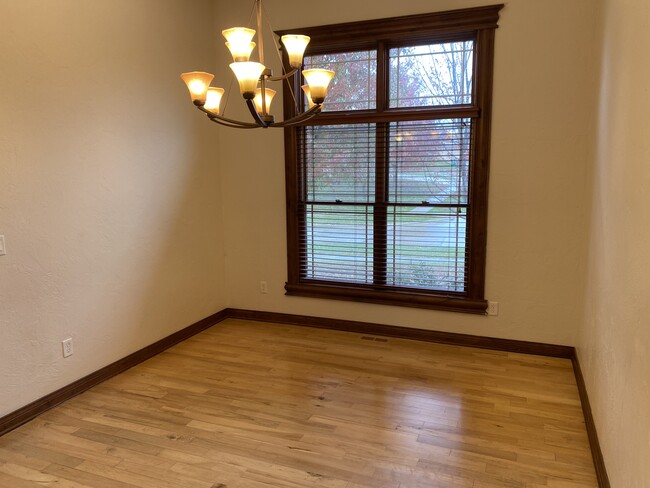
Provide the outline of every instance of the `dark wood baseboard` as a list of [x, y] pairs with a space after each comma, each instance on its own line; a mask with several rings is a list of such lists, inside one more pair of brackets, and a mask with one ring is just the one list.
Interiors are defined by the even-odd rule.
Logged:
[[599, 488], [611, 488], [601, 448], [599, 442], [596, 428], [592, 412], [584, 379], [577, 354], [575, 351], [571, 358], [583, 412], [587, 432], [594, 465], [598, 481]]
[[435, 331], [362, 322], [289, 314], [227, 308], [160, 340], [23, 407], [0, 419], [0, 436], [16, 428], [50, 409], [108, 379], [150, 358], [206, 329], [228, 318], [259, 321], [328, 329], [438, 343], [571, 359], [573, 366], [581, 402], [595, 468], [600, 488], [611, 488], [598, 438], [586, 388], [575, 348], [567, 346]]
[[298, 315], [237, 309], [225, 309], [229, 318], [233, 318], [320, 328], [407, 339], [503, 351], [563, 358], [571, 359], [574, 355], [574, 348], [569, 346], [495, 338], [464, 334], [452, 333], [363, 322]]
[[222, 310], [158, 341], [135, 352], [88, 375], [9, 414], [0, 418], [0, 436], [35, 418], [46, 411], [112, 377], [133, 367], [175, 345], [212, 326], [227, 318], [226, 310]]

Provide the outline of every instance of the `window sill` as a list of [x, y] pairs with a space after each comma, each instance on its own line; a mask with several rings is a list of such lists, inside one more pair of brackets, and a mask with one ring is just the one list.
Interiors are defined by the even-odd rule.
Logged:
[[361, 302], [395, 306], [429, 309], [473, 314], [486, 315], [487, 301], [483, 299], [475, 299], [457, 296], [436, 295], [425, 293], [416, 293], [409, 291], [404, 292], [364, 289], [351, 286], [324, 284], [295, 284], [285, 283], [286, 295]]

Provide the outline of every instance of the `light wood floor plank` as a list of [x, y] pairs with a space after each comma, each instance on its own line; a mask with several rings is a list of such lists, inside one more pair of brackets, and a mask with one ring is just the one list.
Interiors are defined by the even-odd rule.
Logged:
[[0, 487], [53, 486], [71, 488], [265, 488], [496, 488], [584, 488], [597, 486], [575, 380], [569, 360], [387, 338], [366, 337], [359, 334], [229, 319], [50, 411], [0, 439]]

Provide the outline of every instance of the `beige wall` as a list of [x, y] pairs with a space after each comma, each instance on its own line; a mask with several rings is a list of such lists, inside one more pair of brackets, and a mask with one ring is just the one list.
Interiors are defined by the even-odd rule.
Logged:
[[[210, 0], [56, 0], [0, 0], [0, 234], [6, 236], [7, 256], [0, 256], [0, 416], [225, 307], [220, 179], [214, 153], [218, 137], [194, 111], [178, 73], [215, 64]], [[60, 341], [70, 336], [74, 339], [74, 356], [63, 360]]]
[[[357, 320], [489, 336], [573, 345], [582, 313], [587, 197], [585, 179], [592, 156], [595, 85], [596, 21], [592, 0], [511, 0], [503, 10], [496, 36], [496, 55], [486, 297], [500, 302], [500, 316], [490, 317], [283, 296], [286, 275], [285, 206], [283, 144], [282, 133], [268, 129], [252, 139], [249, 132], [226, 129], [220, 149], [224, 186], [224, 221], [226, 233], [226, 273], [232, 307]], [[420, 13], [491, 3], [486, 1], [418, 0], [359, 2], [331, 0], [318, 16], [299, 0], [265, 0], [274, 29]], [[249, 11], [236, 2], [218, 0], [217, 28], [247, 22]], [[268, 281], [269, 294], [259, 294], [259, 280]], [[224, 67], [229, 58], [225, 46], [218, 50]], [[229, 74], [222, 70], [219, 81], [228, 89]], [[232, 98], [229, 107], [243, 106], [241, 101]]]
[[650, 28], [650, 4], [645, 0], [606, 0], [605, 4], [597, 149], [593, 179], [593, 206], [589, 238], [589, 260], [585, 317], [577, 348], [584, 373], [601, 445], [613, 487], [650, 487], [650, 274], [650, 128], [647, 115], [650, 111], [650, 55], [647, 50]]

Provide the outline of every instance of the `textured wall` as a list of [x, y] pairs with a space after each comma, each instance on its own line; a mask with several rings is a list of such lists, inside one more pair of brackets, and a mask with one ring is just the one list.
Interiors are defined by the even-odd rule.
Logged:
[[[219, 171], [211, 148], [217, 137], [194, 111], [178, 73], [215, 63], [210, 1], [138, 0], [0, 0], [0, 234], [6, 236], [8, 254], [0, 257], [0, 416], [225, 307]], [[72, 336], [76, 353], [64, 361], [61, 352], [61, 339]]]
[[578, 344], [578, 353], [584, 373], [601, 445], [613, 487], [638, 488], [650, 486], [650, 350], [650, 163], [650, 129], [647, 116], [650, 110], [650, 55], [647, 50], [650, 28], [650, 4], [645, 0], [605, 1], [597, 154], [593, 178], [593, 207], [591, 222], [585, 319]]
[[[223, 177], [228, 184], [224, 191], [227, 260], [226, 273], [231, 295], [230, 306], [382, 323], [439, 330], [573, 345], [582, 312], [587, 196], [585, 179], [592, 156], [595, 85], [596, 16], [592, 0], [512, 0], [504, 7], [496, 37], [496, 52], [486, 294], [488, 299], [500, 301], [500, 316], [490, 317], [284, 296], [286, 264], [283, 134], [271, 130], [263, 132], [253, 145], [248, 143], [249, 134], [226, 129], [228, 136], [220, 147]], [[370, 3], [332, 0], [316, 15], [297, 0], [267, 0], [266, 6], [275, 29], [429, 12], [491, 3], [471, 0], [380, 0]], [[248, 20], [248, 11], [235, 2], [217, 0], [219, 14], [215, 30]], [[259, 294], [259, 280], [268, 281], [269, 294]], [[224, 67], [228, 55], [225, 47], [219, 46]], [[228, 89], [228, 72], [221, 72], [222, 83]], [[234, 115], [241, 101], [230, 100]]]

